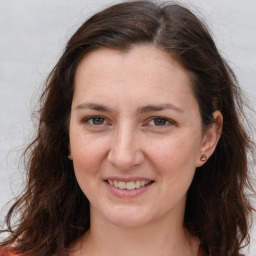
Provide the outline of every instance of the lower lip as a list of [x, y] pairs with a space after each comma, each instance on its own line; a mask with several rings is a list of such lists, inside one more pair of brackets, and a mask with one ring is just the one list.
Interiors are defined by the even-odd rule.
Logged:
[[106, 186], [111, 193], [118, 197], [127, 198], [132, 197], [136, 197], [142, 194], [152, 187], [152, 186], [154, 182], [148, 184], [142, 187], [135, 189], [132, 190], [122, 189], [117, 188], [111, 185], [106, 181], [104, 182], [106, 185]]

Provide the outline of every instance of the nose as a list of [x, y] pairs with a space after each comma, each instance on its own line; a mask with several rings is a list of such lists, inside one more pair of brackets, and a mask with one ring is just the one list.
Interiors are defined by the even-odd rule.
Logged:
[[108, 155], [108, 161], [119, 170], [128, 170], [132, 168], [141, 164], [144, 160], [144, 155], [142, 149], [141, 150], [138, 136], [139, 138], [138, 132], [134, 129], [126, 127], [125, 127], [117, 129], [113, 137], [113, 138]]

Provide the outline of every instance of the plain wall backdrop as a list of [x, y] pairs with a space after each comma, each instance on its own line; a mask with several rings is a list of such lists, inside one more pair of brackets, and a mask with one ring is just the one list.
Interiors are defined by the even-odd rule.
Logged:
[[[83, 21], [96, 12], [118, 1], [98, 0], [57, 0], [53, 1], [47, 0], [0, 0], [0, 208], [21, 191], [22, 185], [25, 179], [22, 164], [19, 160], [23, 150], [33, 136], [33, 131], [32, 111], [38, 109], [37, 101], [40, 94], [40, 88], [61, 54], [67, 40]], [[256, 68], [256, 17], [255, 13], [256, 5], [256, 0], [180, 0], [179, 2], [184, 4], [200, 15], [206, 21], [221, 52], [234, 70], [242, 87], [250, 97], [252, 105], [256, 108], [256, 86], [255, 82]], [[256, 229], [254, 224], [252, 234], [250, 250], [245, 255], [256, 256]], [[4, 214], [4, 210], [0, 216], [2, 221]], [[256, 118], [251, 115], [251, 119]]]

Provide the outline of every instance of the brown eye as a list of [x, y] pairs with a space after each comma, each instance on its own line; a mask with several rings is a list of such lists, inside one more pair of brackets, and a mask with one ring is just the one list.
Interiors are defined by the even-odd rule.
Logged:
[[96, 117], [92, 119], [94, 125], [102, 125], [104, 122], [104, 118], [98, 117]]
[[146, 124], [147, 126], [156, 127], [168, 127], [172, 125], [175, 125], [175, 122], [167, 118], [163, 117], [152, 117], [150, 121]]
[[92, 117], [87, 119], [86, 122], [87, 122], [91, 125], [97, 125], [95, 126], [100, 125], [106, 124], [105, 123], [105, 119], [102, 117], [101, 117], [95, 116], [97, 117]]
[[162, 126], [166, 125], [168, 121], [166, 119], [162, 118], [156, 118], [153, 120], [154, 124], [154, 125], [158, 126]]

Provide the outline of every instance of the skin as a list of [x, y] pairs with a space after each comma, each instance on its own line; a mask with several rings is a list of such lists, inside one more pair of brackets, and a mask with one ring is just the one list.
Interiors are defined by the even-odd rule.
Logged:
[[[220, 135], [222, 122], [222, 117], [219, 111], [212, 113], [216, 121], [208, 130], [203, 132], [198, 104], [193, 94], [189, 75], [177, 62], [166, 53], [149, 45], [135, 46], [127, 52], [122, 52], [110, 49], [100, 49], [86, 55], [78, 66], [75, 77], [75, 88], [71, 110], [70, 125], [70, 148], [76, 177], [82, 190], [90, 202], [91, 212], [91, 228], [80, 240], [75, 242], [72, 248], [80, 255], [159, 255], [163, 256], [172, 255], [197, 255], [199, 243], [197, 239], [188, 234], [183, 227], [184, 211], [187, 191], [192, 181], [196, 167], [200, 167], [205, 162], [199, 159], [203, 153], [208, 157], [213, 153]], [[109, 190], [105, 181], [111, 177], [118, 179], [146, 179], [153, 182], [146, 191], [134, 197], [118, 197]]]

